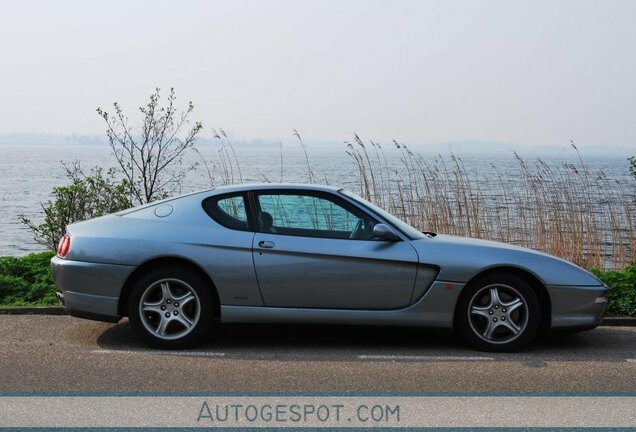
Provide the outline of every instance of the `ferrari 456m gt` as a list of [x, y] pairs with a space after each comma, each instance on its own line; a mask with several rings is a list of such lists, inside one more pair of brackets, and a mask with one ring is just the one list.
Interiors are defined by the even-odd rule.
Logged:
[[598, 326], [606, 303], [607, 287], [590, 273], [570, 263], [544, 253], [505, 244], [420, 231], [365, 200], [345, 190], [325, 186], [264, 184], [221, 187], [145, 205], [69, 226], [51, 263], [60, 303], [73, 316], [115, 322], [127, 316], [132, 326], [152, 344], [164, 348], [189, 348], [204, 337], [215, 323], [314, 323], [398, 326], [416, 326], [454, 329], [478, 350], [513, 351], [522, 348], [540, 333], [558, 329], [581, 330]]

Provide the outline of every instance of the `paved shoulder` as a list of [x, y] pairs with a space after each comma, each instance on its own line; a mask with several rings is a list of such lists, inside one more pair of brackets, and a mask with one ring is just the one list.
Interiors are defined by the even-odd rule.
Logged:
[[114, 325], [87, 321], [64, 316], [0, 316], [0, 391], [372, 391], [424, 392], [437, 391], [634, 391], [636, 387], [636, 327], [602, 327], [589, 332], [551, 337], [537, 342], [529, 351], [515, 354], [482, 353], [474, 351], [452, 336], [410, 328], [242, 325], [224, 326], [208, 341], [193, 351], [160, 351], [144, 346], [126, 322]]

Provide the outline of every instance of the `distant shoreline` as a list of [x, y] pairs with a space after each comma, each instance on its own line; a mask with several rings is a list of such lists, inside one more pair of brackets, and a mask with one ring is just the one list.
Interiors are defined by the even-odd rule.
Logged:
[[[567, 159], [572, 159], [572, 150], [570, 144], [561, 144], [557, 146], [541, 146], [533, 147], [501, 143], [493, 143], [473, 141], [456, 142], [429, 144], [407, 144], [410, 149], [423, 154], [432, 155], [440, 154], [447, 155], [453, 154], [474, 156], [479, 155], [512, 156], [516, 152], [526, 157], [543, 157], [550, 158], [563, 156]], [[7, 139], [6, 135], [0, 134], [0, 147], [36, 146], [41, 147], [106, 147], [110, 145], [104, 137], [79, 136], [75, 138], [70, 136], [45, 135], [46, 139]], [[233, 141], [232, 145], [239, 149], [269, 149], [279, 155], [282, 143], [283, 152], [289, 152], [300, 148], [298, 142], [292, 139], [283, 140], [263, 139], [241, 140]], [[636, 153], [631, 147], [619, 147], [615, 148], [599, 145], [587, 147], [582, 145], [579, 149], [584, 157], [624, 160]], [[346, 146], [345, 141], [308, 141], [306, 145], [309, 152], [324, 150], [344, 150]], [[196, 146], [203, 148], [221, 148], [222, 144], [216, 139], [199, 138], [196, 142]], [[387, 151], [391, 151], [395, 148], [393, 143], [381, 143], [383, 148]]]

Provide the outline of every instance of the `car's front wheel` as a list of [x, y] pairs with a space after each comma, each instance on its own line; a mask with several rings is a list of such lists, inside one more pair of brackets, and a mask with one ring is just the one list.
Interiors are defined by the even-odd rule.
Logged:
[[199, 342], [208, 332], [212, 324], [213, 314], [213, 297], [210, 292], [210, 288], [204, 279], [195, 273], [180, 267], [164, 267], [151, 270], [134, 284], [128, 304], [129, 320], [134, 329], [151, 344], [161, 348], [172, 349], [187, 348]]
[[469, 343], [482, 350], [503, 352], [516, 351], [527, 345], [536, 335], [540, 325], [541, 315], [539, 301], [531, 285], [523, 279], [515, 275], [489, 275], [468, 286], [460, 299], [457, 310], [457, 320], [458, 330]]

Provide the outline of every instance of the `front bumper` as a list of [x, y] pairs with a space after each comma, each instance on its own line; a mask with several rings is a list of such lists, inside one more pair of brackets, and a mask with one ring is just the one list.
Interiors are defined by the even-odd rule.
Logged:
[[589, 329], [600, 325], [603, 312], [607, 304], [607, 295], [608, 289], [605, 285], [593, 286], [570, 286], [552, 285], [547, 287], [550, 297], [552, 308], [552, 314], [551, 327], [554, 329]]
[[51, 261], [51, 267], [53, 279], [58, 289], [57, 298], [61, 305], [70, 315], [95, 320], [113, 322], [119, 321], [119, 298], [125, 282], [135, 267], [129, 266], [73, 261], [54, 257]]

